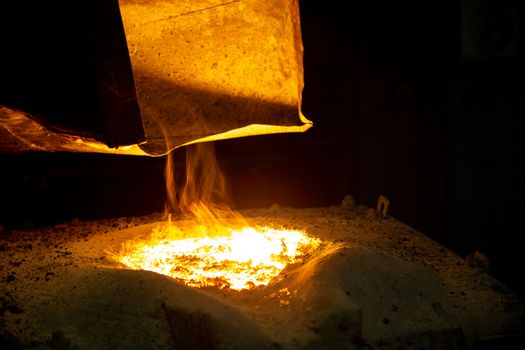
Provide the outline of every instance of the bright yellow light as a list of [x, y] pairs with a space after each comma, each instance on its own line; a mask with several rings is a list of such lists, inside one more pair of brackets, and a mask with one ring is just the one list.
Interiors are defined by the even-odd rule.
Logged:
[[277, 277], [282, 270], [287, 264], [296, 262], [309, 251], [318, 247], [320, 243], [319, 239], [314, 239], [299, 231], [247, 227], [237, 230], [230, 228], [222, 227], [218, 230], [214, 227], [212, 237], [202, 236], [204, 226], [194, 227], [194, 231], [200, 231], [199, 237], [179, 238], [167, 238], [172, 236], [176, 230], [179, 237], [182, 233], [172, 226], [168, 226], [168, 230], [162, 234], [165, 238], [159, 239], [159, 231], [149, 240], [128, 245], [119, 256], [118, 260], [130, 268], [152, 271], [172, 277], [194, 287], [210, 287], [229, 288], [237, 290], [248, 289], [255, 286], [268, 285], [273, 278]]

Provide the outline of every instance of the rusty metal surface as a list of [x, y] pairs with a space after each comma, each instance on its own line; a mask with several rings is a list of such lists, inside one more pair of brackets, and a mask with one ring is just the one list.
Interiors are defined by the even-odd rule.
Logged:
[[[76, 90], [70, 87], [54, 92], [53, 98], [45, 98], [42, 82], [38, 81], [37, 88], [27, 98], [42, 102], [50, 111], [59, 110], [59, 122], [35, 110], [5, 103], [0, 116], [0, 132], [4, 137], [0, 144], [0, 152], [15, 152], [32, 150], [53, 151], [96, 152], [161, 155], [176, 147], [191, 143], [262, 134], [286, 132], [303, 132], [312, 126], [300, 111], [303, 84], [302, 45], [299, 20], [298, 1], [210, 0], [191, 1], [151, 0], [119, 0], [120, 8], [142, 122], [137, 126], [132, 117], [138, 113], [132, 83], [124, 70], [107, 60], [95, 64], [93, 68], [99, 85], [98, 102], [90, 103], [84, 102], [77, 110], [55, 105], [62, 104], [74, 106], [75, 101], [67, 97]], [[111, 50], [104, 43], [92, 48], [90, 43], [86, 48], [96, 62], [99, 54], [106, 58]], [[82, 126], [101, 113], [107, 117], [104, 123], [97, 119], [93, 130]], [[23, 73], [24, 82], [30, 85], [40, 74]], [[85, 30], [97, 38], [109, 26]], [[94, 147], [88, 147], [75, 140], [88, 138]], [[78, 120], [82, 122], [80, 127], [64, 127]], [[126, 148], [111, 148], [130, 144], [129, 140], [134, 140], [133, 145]], [[110, 14], [99, 16], [109, 23]], [[136, 133], [142, 126], [146, 136]], [[93, 101], [92, 95], [82, 101]], [[122, 41], [114, 44], [122, 49]], [[58, 65], [55, 72], [63, 72]], [[74, 56], [81, 61], [82, 55]]]
[[257, 1], [251, 0], [217, 1], [120, 0], [121, 10], [147, 141], [141, 147], [149, 153], [166, 152], [164, 137], [168, 139], [170, 148], [215, 135], [257, 124], [273, 127], [264, 129], [250, 128], [236, 133], [235, 137], [261, 133], [303, 131], [311, 125], [299, 112], [303, 82], [302, 49], [297, 1]]

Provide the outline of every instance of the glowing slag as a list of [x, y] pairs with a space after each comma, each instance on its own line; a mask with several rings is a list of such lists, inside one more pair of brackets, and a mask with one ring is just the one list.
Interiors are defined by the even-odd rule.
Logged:
[[[169, 276], [193, 287], [208, 287], [229, 288], [237, 290], [249, 289], [258, 286], [268, 285], [283, 269], [288, 264], [297, 262], [306, 254], [319, 246], [320, 240], [308, 236], [302, 232], [293, 230], [280, 230], [269, 228], [260, 228], [246, 227], [238, 230], [223, 228], [214, 231], [212, 236], [202, 235], [198, 237], [174, 239], [170, 238], [158, 238], [158, 233], [148, 240], [129, 244], [125, 247], [117, 259], [131, 269], [152, 271]], [[173, 237], [173, 234], [166, 234], [165, 237]]]

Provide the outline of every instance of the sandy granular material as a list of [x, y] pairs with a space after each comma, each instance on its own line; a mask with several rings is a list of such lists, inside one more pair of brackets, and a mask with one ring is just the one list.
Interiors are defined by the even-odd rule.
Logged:
[[429, 238], [391, 217], [381, 218], [373, 210], [345, 201], [343, 206], [303, 209], [273, 207], [269, 209], [249, 210], [241, 212], [254, 225], [303, 230], [324, 242], [318, 250], [299, 263], [288, 266], [269, 286], [241, 291], [211, 288], [203, 289], [191, 288], [171, 278], [151, 272], [130, 270], [112, 258], [125, 241], [148, 235], [162, 220], [161, 215], [86, 222], [74, 221], [40, 230], [2, 231], [0, 237], [0, 340], [5, 348], [70, 349], [316, 349], [401, 348], [428, 349], [474, 345], [493, 339], [524, 334], [524, 307], [515, 295], [489, 274], [483, 264], [469, 263]]

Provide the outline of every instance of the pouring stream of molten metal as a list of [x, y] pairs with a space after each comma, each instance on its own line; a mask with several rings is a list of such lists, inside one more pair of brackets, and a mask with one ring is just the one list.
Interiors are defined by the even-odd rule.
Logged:
[[146, 240], [127, 242], [118, 256], [118, 260], [130, 268], [148, 270], [167, 275], [195, 287], [215, 287], [241, 290], [267, 284], [278, 275], [287, 264], [296, 262], [304, 255], [318, 246], [320, 242], [299, 231], [269, 228], [253, 227], [238, 213], [231, 209], [227, 202], [227, 186], [225, 178], [216, 160], [213, 143], [200, 143], [186, 147], [186, 177], [184, 186], [178, 186], [175, 180], [173, 155], [168, 153], [165, 172], [168, 198], [168, 210], [184, 219], [184, 227], [173, 224], [170, 219], [164, 226], [156, 228]]

